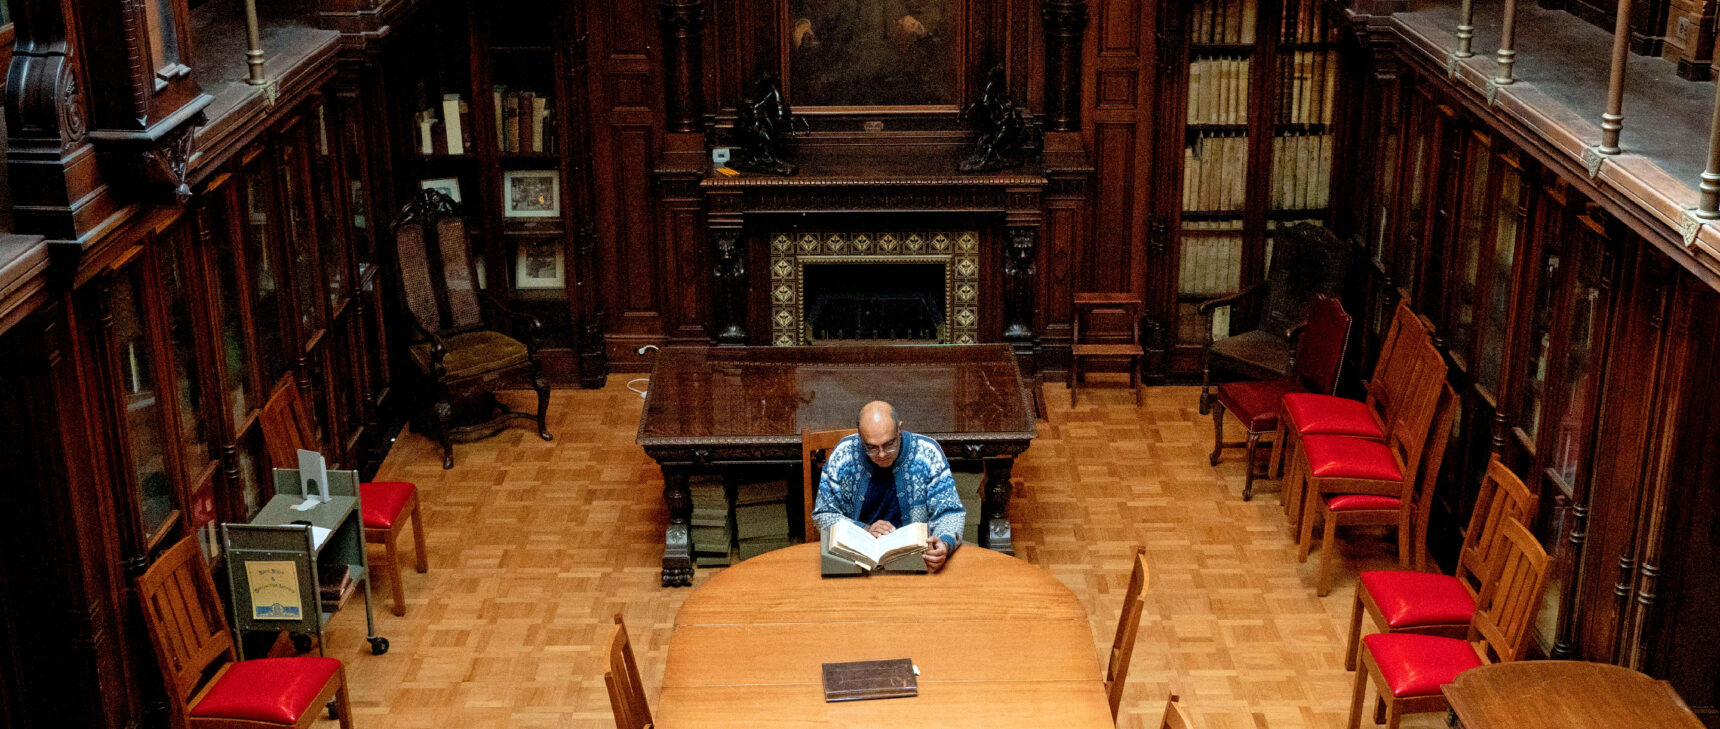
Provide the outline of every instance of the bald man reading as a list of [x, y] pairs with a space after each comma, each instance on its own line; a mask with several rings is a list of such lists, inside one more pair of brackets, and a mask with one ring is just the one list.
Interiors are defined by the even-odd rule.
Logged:
[[859, 414], [858, 433], [843, 439], [829, 453], [818, 489], [812, 518], [821, 531], [844, 519], [856, 522], [877, 537], [891, 532], [899, 525], [921, 522], [928, 523], [928, 548], [923, 554], [929, 572], [937, 572], [960, 544], [966, 515], [956, 491], [948, 462], [936, 440], [903, 430], [890, 403], [875, 401], [864, 406]]

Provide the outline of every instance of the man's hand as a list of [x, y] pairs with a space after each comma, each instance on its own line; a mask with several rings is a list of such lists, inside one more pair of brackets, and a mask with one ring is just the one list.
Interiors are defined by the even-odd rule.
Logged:
[[928, 539], [926, 551], [922, 553], [928, 572], [933, 573], [939, 571], [946, 561], [949, 554], [948, 545], [940, 538], [933, 536]]
[[875, 537], [881, 537], [894, 531], [895, 529], [893, 525], [887, 521], [880, 520], [867, 527], [867, 531]]

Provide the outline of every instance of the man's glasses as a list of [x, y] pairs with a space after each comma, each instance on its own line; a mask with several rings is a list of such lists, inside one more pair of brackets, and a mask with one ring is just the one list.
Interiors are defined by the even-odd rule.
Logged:
[[897, 435], [889, 442], [880, 446], [876, 446], [871, 444], [863, 444], [866, 453], [871, 456], [882, 457], [893, 455], [898, 452], [901, 444], [901, 433], [898, 431]]

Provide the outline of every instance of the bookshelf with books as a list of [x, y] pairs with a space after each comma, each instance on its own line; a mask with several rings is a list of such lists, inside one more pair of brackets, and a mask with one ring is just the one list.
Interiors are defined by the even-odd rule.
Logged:
[[584, 356], [590, 347], [582, 323], [594, 318], [590, 303], [569, 292], [581, 293], [578, 239], [589, 229], [589, 195], [580, 180], [585, 146], [581, 128], [564, 129], [563, 120], [579, 121], [566, 105], [583, 96], [584, 70], [575, 47], [582, 32], [577, 5], [533, 0], [483, 4], [474, 0], [440, 0], [434, 53], [426, 53], [419, 104], [410, 122], [419, 172], [416, 187], [440, 189], [456, 198], [468, 223], [484, 289], [515, 312], [531, 314], [542, 323], [544, 369], [553, 382], [593, 385], [602, 380], [601, 361], [592, 373]]
[[[1182, 181], [1180, 191], [1167, 194], [1170, 262], [1162, 285], [1167, 373], [1197, 373], [1209, 333], [1197, 309], [1205, 300], [1241, 290], [1264, 276], [1273, 230], [1300, 220], [1324, 221], [1328, 203], [1334, 145], [1333, 118], [1338, 76], [1337, 27], [1318, 0], [1166, 0], [1160, 11], [1181, 13], [1181, 60], [1186, 82], [1166, 99], [1185, 127], [1167, 143], [1181, 145], [1180, 155], [1167, 149]], [[1209, 324], [1222, 337], [1229, 331], [1232, 317], [1248, 314], [1220, 309]]]

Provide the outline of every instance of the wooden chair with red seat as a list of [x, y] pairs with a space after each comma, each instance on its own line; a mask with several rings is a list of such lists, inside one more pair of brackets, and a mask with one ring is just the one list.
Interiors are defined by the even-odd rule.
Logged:
[[[1320, 294], [1309, 303], [1307, 323], [1300, 331], [1291, 373], [1286, 377], [1267, 380], [1225, 382], [1217, 386], [1213, 410], [1214, 445], [1208, 461], [1215, 467], [1220, 461], [1224, 447], [1245, 446], [1245, 483], [1242, 496], [1245, 501], [1251, 500], [1256, 473], [1257, 447], [1262, 436], [1278, 429], [1280, 402], [1287, 394], [1304, 392], [1332, 394], [1336, 385], [1352, 320], [1337, 299]], [[1229, 411], [1248, 428], [1246, 442], [1224, 442], [1224, 414]]]
[[1113, 720], [1117, 719], [1124, 686], [1129, 669], [1141, 617], [1144, 611], [1145, 593], [1149, 583], [1149, 570], [1146, 560], [1144, 547], [1137, 546], [1131, 575], [1107, 667], [1106, 687]]
[[850, 428], [820, 431], [802, 430], [802, 464], [803, 542], [818, 541], [820, 533], [812, 518], [822, 467], [828, 457], [829, 451], [847, 436], [857, 433], [857, 429]]
[[615, 720], [618, 729], [646, 729], [652, 725], [652, 719], [644, 689], [622, 616], [618, 613], [614, 618], [614, 624], [607, 647], [605, 678]]
[[1185, 710], [1179, 702], [1179, 697], [1173, 694], [1169, 697], [1164, 710], [1160, 729], [1192, 729], [1193, 724]]
[[1407, 303], [1400, 302], [1395, 310], [1371, 378], [1365, 382], [1366, 400], [1359, 401], [1318, 392], [1288, 394], [1283, 398], [1273, 440], [1268, 472], [1269, 478], [1281, 475], [1285, 456], [1293, 452], [1301, 437], [1308, 435], [1342, 435], [1383, 441], [1386, 425], [1394, 414], [1402, 390], [1407, 383], [1405, 367], [1421, 342], [1428, 340], [1429, 334], [1425, 322], [1411, 310]]
[[1358, 729], [1368, 681], [1372, 677], [1380, 701], [1375, 713], [1375, 723], [1385, 722], [1387, 729], [1396, 729], [1404, 714], [1446, 711], [1450, 707], [1440, 689], [1464, 671], [1493, 661], [1506, 662], [1520, 660], [1527, 650], [1531, 626], [1542, 602], [1550, 560], [1531, 533], [1521, 523], [1511, 520], [1502, 527], [1502, 551], [1489, 574], [1492, 593], [1482, 596], [1465, 639], [1409, 633], [1377, 633], [1364, 636], [1361, 670], [1357, 670], [1348, 729]]
[[1137, 407], [1141, 405], [1140, 378], [1141, 361], [1144, 353], [1140, 340], [1141, 299], [1131, 294], [1121, 293], [1075, 293], [1073, 299], [1071, 360], [1067, 376], [1072, 408], [1076, 405], [1078, 383], [1082, 381], [1081, 364], [1083, 359], [1122, 360], [1126, 362], [1129, 376], [1129, 387], [1133, 391]]
[[[1297, 440], [1282, 481], [1282, 499], [1290, 520], [1300, 535], [1311, 507], [1306, 500], [1310, 463], [1319, 463], [1328, 485], [1338, 472], [1357, 470], [1352, 466], [1372, 464], [1373, 468], [1366, 473], [1352, 473], [1368, 482], [1385, 480], [1381, 473], [1388, 472], [1399, 478], [1412, 479], [1413, 473], [1401, 471], [1393, 465], [1393, 459], [1404, 455], [1403, 447], [1410, 446], [1418, 454], [1425, 441], [1425, 421], [1432, 417], [1438, 401], [1439, 385], [1445, 380], [1446, 365], [1430, 341], [1424, 339], [1413, 346], [1401, 366], [1405, 384], [1395, 396], [1399, 403], [1383, 424], [1386, 435], [1378, 440], [1344, 435], [1309, 435]], [[1309, 442], [1318, 442], [1320, 453], [1310, 455]], [[1397, 496], [1398, 492], [1384, 485], [1387, 490], [1380, 495]], [[1406, 488], [1413, 488], [1413, 481], [1405, 480]], [[1335, 456], [1349, 454], [1346, 458], [1334, 460]], [[1361, 457], [1360, 463], [1345, 465]], [[1347, 493], [1337, 489], [1326, 493]], [[1409, 424], [1406, 419], [1423, 421]]]
[[[1420, 571], [1378, 570], [1361, 573], [1357, 584], [1346, 654], [1346, 670], [1356, 670], [1363, 615], [1367, 614], [1378, 632], [1397, 632], [1464, 637], [1478, 600], [1491, 587], [1484, 580], [1490, 573], [1491, 563], [1502, 551], [1500, 534], [1509, 520], [1527, 523], [1536, 505], [1532, 493], [1495, 455], [1489, 464], [1460, 550], [1454, 576]], [[1419, 543], [1425, 556], [1425, 526]]]
[[[383, 545], [384, 559], [370, 561], [371, 572], [386, 571], [393, 597], [392, 611], [395, 616], [404, 615], [404, 591], [400, 576], [398, 540], [409, 520], [412, 526], [415, 551], [415, 570], [420, 573], [427, 572], [427, 553], [415, 484], [404, 482], [366, 482], [359, 485], [360, 511], [366, 543]], [[294, 384], [278, 385], [259, 415], [267, 452], [274, 467], [296, 468], [298, 449], [316, 450], [316, 434], [307, 414], [300, 405]]]
[[235, 661], [235, 653], [223, 606], [203, 561], [196, 537], [190, 535], [167, 550], [136, 582], [142, 612], [167, 689], [170, 708], [180, 719], [173, 725], [212, 729], [284, 727], [308, 728], [332, 699], [342, 729], [353, 727], [343, 667], [340, 660], [322, 657], [267, 658]]
[[1400, 567], [1425, 570], [1425, 550], [1417, 546], [1425, 541], [1433, 487], [1436, 481], [1457, 405], [1455, 391], [1447, 384], [1442, 383], [1443, 389], [1422, 456], [1416, 466], [1408, 469], [1416, 474], [1398, 498], [1376, 493], [1343, 493], [1309, 499], [1308, 504], [1315, 509], [1313, 516], [1324, 524], [1321, 561], [1316, 583], [1317, 594], [1323, 596], [1330, 592], [1332, 575], [1342, 551], [1337, 540], [1337, 528], [1351, 526], [1395, 526]]

